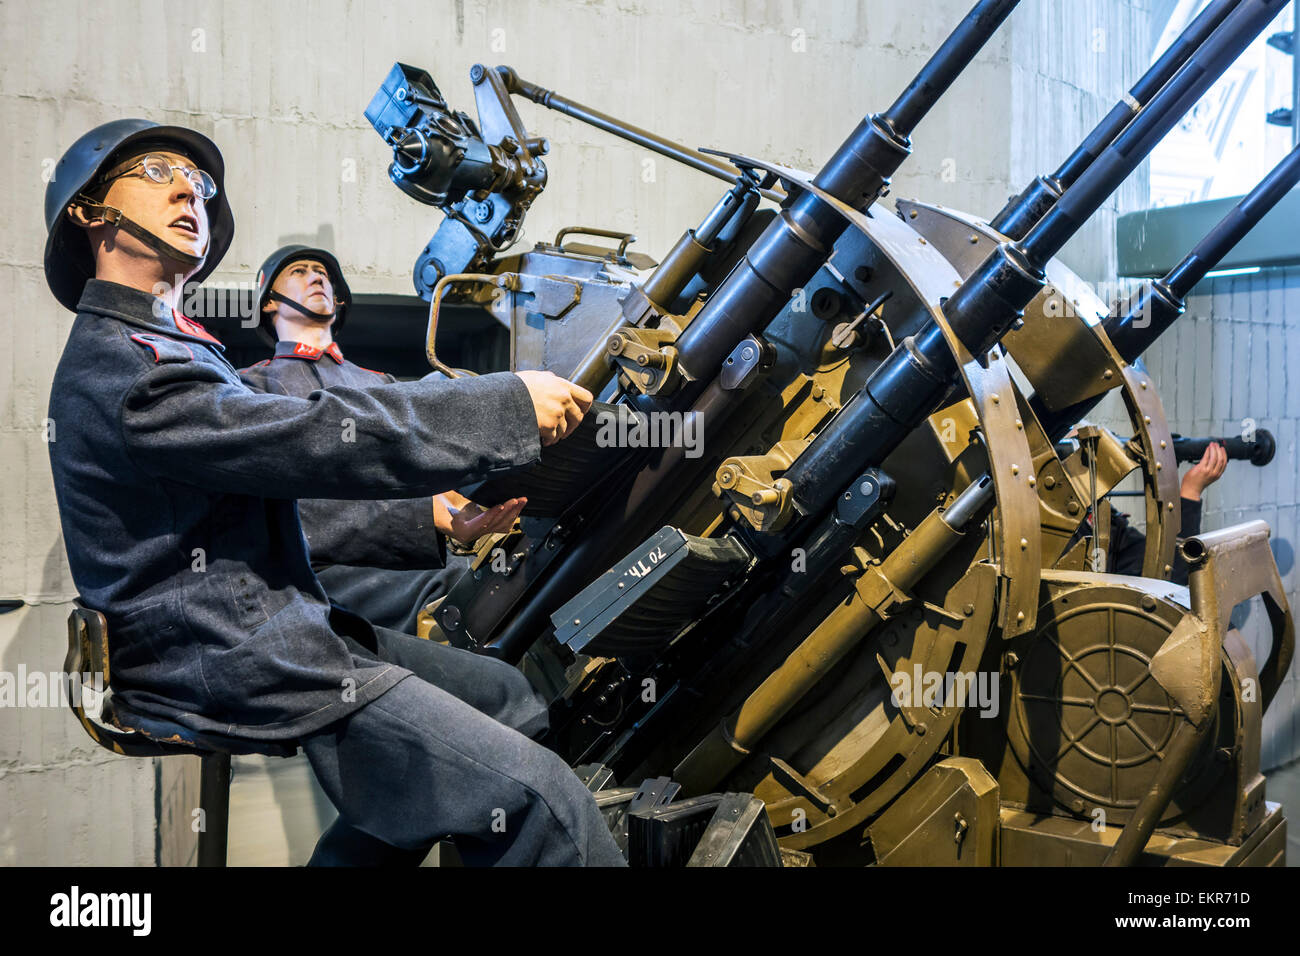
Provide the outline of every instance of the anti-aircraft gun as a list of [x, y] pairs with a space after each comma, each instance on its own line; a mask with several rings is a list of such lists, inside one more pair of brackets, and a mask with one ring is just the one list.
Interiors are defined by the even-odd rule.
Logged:
[[[1167, 275], [1111, 309], [1054, 256], [1284, 5], [1283, 0], [1215, 0], [1052, 176], [1040, 177], [990, 221], [917, 201], [899, 201], [895, 217], [879, 206], [921, 120], [1017, 5], [1015, 0], [981, 0], [889, 109], [866, 118], [816, 176], [741, 155], [685, 150], [523, 81], [507, 68], [484, 72], [502, 103], [512, 93], [576, 114], [733, 182], [721, 200], [644, 281], [631, 281], [562, 363], [541, 347], [527, 354], [607, 398], [534, 468], [463, 491], [485, 504], [523, 492], [530, 502], [518, 529], [481, 545], [474, 567], [436, 609], [437, 637], [518, 663], [553, 692], [551, 745], [582, 771], [636, 862], [703, 865], [749, 862], [1016, 864], [1031, 863], [1240, 865], [1281, 861], [1286, 834], [1280, 808], [1265, 803], [1259, 765], [1260, 720], [1292, 658], [1295, 628], [1262, 521], [1195, 536], [1180, 545], [1192, 572], [1186, 590], [1168, 582], [1178, 530], [1175, 442], [1139, 355], [1182, 313], [1184, 296], [1300, 177], [1300, 154], [1292, 153]], [[1131, 472], [1143, 475], [1148, 549], [1141, 579], [1096, 572], [1073, 540], [1100, 497]], [[1084, 428], [1077, 451], [1061, 457], [1057, 442], [1111, 390], [1120, 388], [1133, 425], [1131, 440]], [[1259, 666], [1227, 620], [1233, 605], [1261, 594], [1274, 632], [1269, 657]], [[443, 273], [431, 288], [430, 357], [433, 362], [440, 291], [455, 282], [518, 283], [506, 263], [479, 259], [477, 277]], [[630, 440], [692, 415], [703, 428], [702, 449]], [[401, 132], [387, 137], [399, 153], [412, 147]], [[504, 188], [482, 175], [478, 190]]]

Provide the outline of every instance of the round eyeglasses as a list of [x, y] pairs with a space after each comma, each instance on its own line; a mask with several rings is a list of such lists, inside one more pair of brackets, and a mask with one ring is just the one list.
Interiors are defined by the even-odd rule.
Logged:
[[140, 166], [145, 176], [154, 182], [165, 185], [173, 182], [173, 170], [180, 170], [194, 189], [197, 196], [206, 201], [217, 195], [217, 186], [211, 175], [204, 170], [171, 164], [166, 158], [155, 154], [148, 154], [119, 168], [112, 170], [101, 178], [101, 182], [106, 182], [129, 173]]

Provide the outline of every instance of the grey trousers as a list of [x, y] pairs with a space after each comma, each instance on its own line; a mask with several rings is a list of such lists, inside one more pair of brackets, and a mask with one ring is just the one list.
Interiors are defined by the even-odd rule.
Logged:
[[528, 738], [546, 730], [547, 708], [523, 675], [510, 664], [377, 627], [379, 658], [405, 667], [414, 673], [350, 716], [300, 741], [318, 781], [341, 815], [319, 841], [309, 865], [418, 865], [434, 843], [450, 835], [467, 865], [626, 865], [591, 794], [561, 758]]

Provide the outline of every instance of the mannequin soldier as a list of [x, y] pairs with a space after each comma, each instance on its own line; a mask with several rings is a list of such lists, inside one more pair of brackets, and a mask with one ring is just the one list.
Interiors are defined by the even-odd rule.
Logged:
[[[1228, 460], [1226, 451], [1220, 443], [1212, 443], [1207, 448], [1204, 456], [1183, 475], [1180, 486], [1180, 538], [1196, 536], [1201, 530], [1202, 503], [1201, 497], [1205, 490], [1223, 475]], [[1141, 576], [1146, 546], [1146, 535], [1132, 527], [1127, 514], [1114, 509], [1110, 519], [1110, 530], [1105, 569], [1112, 573]], [[1176, 551], [1170, 580], [1176, 584], [1187, 585], [1189, 570], [1180, 553]], [[1092, 533], [1092, 517], [1090, 513], [1071, 540], [1070, 546]]]
[[[1180, 538], [1195, 536], [1201, 532], [1202, 501], [1201, 497], [1205, 490], [1223, 475], [1228, 460], [1226, 451], [1220, 443], [1212, 443], [1207, 448], [1204, 456], [1183, 475], [1180, 487]], [[1141, 574], [1146, 545], [1146, 535], [1130, 526], [1127, 514], [1116, 511], [1112, 517], [1108, 565], [1114, 573], [1137, 575]], [[1186, 586], [1189, 572], [1186, 563], [1176, 551], [1171, 581]]]
[[[300, 500], [299, 513], [315, 570], [330, 599], [378, 625], [414, 635], [421, 610], [446, 593], [468, 566], [465, 557], [447, 556], [443, 536], [453, 541], [453, 548], [470, 544], [480, 536], [509, 529], [526, 501], [519, 498], [485, 511], [453, 491], [427, 498], [383, 501]], [[241, 371], [242, 379], [255, 390], [305, 398], [317, 389], [340, 385], [366, 387], [378, 381], [396, 382], [392, 376], [362, 368], [345, 359], [336, 339], [347, 319], [351, 303], [351, 291], [336, 258], [326, 250], [290, 244], [273, 252], [258, 272], [255, 306], [259, 334], [275, 349], [272, 357]]]
[[[330, 606], [311, 569], [294, 501], [322, 495], [353, 499], [425, 495], [535, 461], [539, 443], [560, 440], [577, 425], [591, 395], [552, 375], [503, 373], [454, 382], [432, 380], [320, 391], [311, 400], [256, 393], [243, 384], [215, 339], [176, 312], [184, 280], [199, 282], [215, 269], [233, 236], [233, 217], [222, 189], [223, 161], [214, 143], [192, 130], [124, 119], [94, 129], [68, 148], [47, 188], [45, 272], [55, 299], [78, 313], [53, 380], [49, 414], [57, 428], [50, 455], [70, 569], [83, 601], [109, 620], [114, 713], [119, 723], [138, 730], [163, 722], [181, 736], [216, 741], [295, 741], [341, 816], [316, 846], [313, 863], [419, 861], [430, 845], [450, 833], [467, 863], [620, 865], [622, 857], [590, 795], [560, 758], [526, 738], [546, 727], [545, 710], [520, 673], [503, 663], [373, 627], [360, 617]], [[491, 430], [457, 410], [492, 407]]]

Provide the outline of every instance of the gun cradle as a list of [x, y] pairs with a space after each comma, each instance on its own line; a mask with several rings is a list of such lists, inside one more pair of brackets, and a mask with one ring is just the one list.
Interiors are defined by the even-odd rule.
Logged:
[[[633, 858], [702, 866], [712, 859], [834, 863], [985, 865], [1057, 862], [1217, 865], [1279, 864], [1286, 827], [1258, 772], [1262, 716], [1292, 658], [1295, 626], [1260, 522], [1187, 539], [1190, 588], [1168, 583], [1178, 532], [1176, 447], [1153, 384], [1111, 340], [1116, 314], [1054, 257], [1034, 273], [1043, 231], [1009, 237], [975, 216], [908, 199], [892, 214], [877, 202], [910, 147], [898, 117], [919, 118], [906, 97], [937, 89], [917, 81], [891, 113], [869, 117], [818, 177], [743, 156], [680, 150], [678, 157], [735, 185], [646, 279], [541, 247], [493, 270], [532, 275], [529, 304], [508, 309], [516, 367], [545, 367], [580, 380], [624, 415], [699, 415], [704, 450], [582, 445], [570, 458], [494, 491], [526, 493], [529, 479], [541, 482], [548, 505], [513, 535], [506, 568], [482, 559], [437, 608], [441, 634], [461, 645], [518, 662], [552, 695], [551, 745], [601, 790]], [[1147, 540], [1142, 578], [1110, 574], [1083, 559], [1101, 497], [1133, 472], [1144, 482]], [[1258, 666], [1222, 609], [1263, 594], [1274, 634], [1269, 658]], [[1076, 446], [1059, 443], [1100, 397], [1118, 388], [1131, 422], [1130, 440], [1083, 423]], [[1262, 9], [1211, 36], [1203, 18], [1183, 60], [1244, 38]], [[1092, 171], [1086, 163], [1020, 198], [1046, 221], [1057, 196]], [[985, 0], [940, 54], [973, 53], [971, 29], [1015, 5]], [[583, 109], [500, 68], [507, 90], [569, 112]], [[1129, 128], [1158, 121], [1172, 71], [1145, 94]], [[604, 127], [673, 156], [671, 143], [596, 113]], [[724, 830], [711, 814], [731, 805], [747, 824]], [[760, 209], [759, 196], [780, 200], [780, 210]]]

